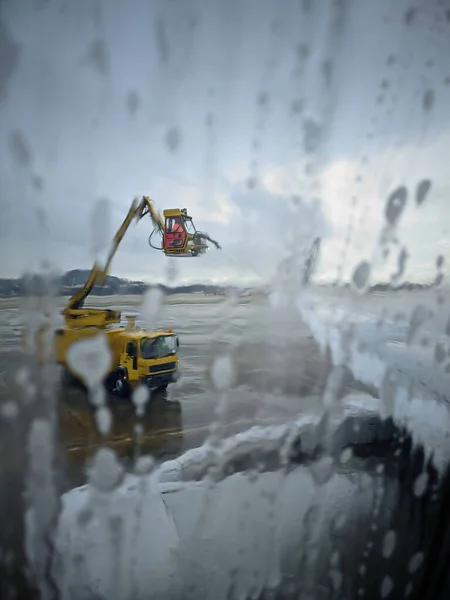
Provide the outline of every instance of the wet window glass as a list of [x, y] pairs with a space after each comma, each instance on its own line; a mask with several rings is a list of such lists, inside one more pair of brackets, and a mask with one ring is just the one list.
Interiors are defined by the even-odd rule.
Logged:
[[318, 600], [388, 599], [447, 600], [450, 596], [450, 494], [450, 290], [449, 286], [450, 0], [247, 0], [78, 0], [0, 0], [0, 539], [0, 598], [67, 599], [273, 599]]

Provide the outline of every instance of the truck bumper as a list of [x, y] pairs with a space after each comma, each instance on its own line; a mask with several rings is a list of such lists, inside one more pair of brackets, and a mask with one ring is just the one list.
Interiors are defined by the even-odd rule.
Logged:
[[179, 377], [178, 371], [171, 371], [173, 372], [154, 374], [156, 375], [149, 375], [144, 377], [142, 382], [146, 385], [151, 388], [163, 386], [177, 381]]

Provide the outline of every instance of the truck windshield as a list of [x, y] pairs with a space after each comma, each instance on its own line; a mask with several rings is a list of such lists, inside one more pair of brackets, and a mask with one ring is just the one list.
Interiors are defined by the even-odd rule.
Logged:
[[176, 343], [175, 336], [162, 336], [155, 338], [142, 338], [140, 346], [142, 359], [149, 359], [162, 358], [174, 354], [176, 350]]

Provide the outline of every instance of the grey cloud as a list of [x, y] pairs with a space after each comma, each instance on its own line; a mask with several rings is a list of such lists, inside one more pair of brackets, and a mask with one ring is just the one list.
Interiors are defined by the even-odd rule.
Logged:
[[[132, 12], [124, 3], [69, 3], [64, 13], [51, 1], [39, 11], [28, 11], [11, 0], [4, 1], [1, 9], [0, 52], [0, 96], [6, 97], [0, 113], [0, 195], [3, 244], [20, 254], [42, 243], [42, 234], [33, 217], [36, 206], [46, 209], [52, 243], [63, 268], [85, 266], [90, 260], [90, 208], [100, 196], [112, 200], [114, 222], [121, 221], [134, 195], [149, 194], [160, 208], [185, 205], [194, 192], [198, 213], [192, 216], [202, 223], [202, 209], [214, 212], [213, 191], [223, 192], [239, 211], [227, 225], [204, 223], [204, 229], [222, 241], [229, 252], [249, 258], [254, 266], [273, 264], [273, 250], [257, 250], [243, 231], [242, 215], [254, 215], [260, 236], [276, 242], [283, 240], [285, 223], [302, 214], [308, 221], [307, 203], [292, 212], [287, 198], [272, 196], [260, 186], [264, 168], [296, 163], [301, 171], [306, 152], [324, 151], [324, 161], [346, 156], [356, 159], [395, 144], [421, 143], [424, 130], [429, 140], [447, 126], [446, 108], [450, 102], [450, 89], [445, 83], [450, 43], [445, 15], [449, 2], [437, 7], [423, 3], [414, 18], [406, 17], [410, 2], [328, 3], [214, 1], [164, 2], [135, 1]], [[166, 267], [164, 257], [148, 249], [146, 228], [141, 224], [123, 242], [123, 258], [118, 257], [114, 269], [131, 269], [154, 276]], [[188, 261], [185, 277], [205, 276], [221, 269], [239, 271], [226, 257], [211, 252], [204, 261]], [[316, 208], [317, 228], [328, 231], [322, 211]], [[430, 43], [430, 30], [439, 11], [443, 16]], [[255, 181], [252, 191], [244, 186], [248, 177]], [[367, 35], [367, 22], [376, 34]], [[306, 193], [299, 185], [298, 196]]]

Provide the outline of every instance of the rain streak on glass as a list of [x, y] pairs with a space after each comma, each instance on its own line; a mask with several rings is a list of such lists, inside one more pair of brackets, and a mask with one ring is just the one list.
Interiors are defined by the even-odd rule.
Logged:
[[233, 386], [236, 379], [236, 375], [234, 363], [231, 355], [227, 354], [226, 355], [218, 356], [214, 361], [211, 371], [211, 377], [214, 385], [217, 391], [223, 391]]
[[103, 379], [108, 372], [111, 364], [111, 351], [107, 342], [105, 334], [98, 334], [88, 339], [82, 340], [71, 345], [68, 350], [67, 355], [68, 362], [72, 370], [83, 379], [86, 385], [91, 388], [97, 387], [102, 384]]
[[420, 497], [422, 497], [425, 493], [428, 486], [428, 480], [429, 478], [427, 473], [423, 471], [416, 479], [414, 483], [414, 492], [415, 496]]
[[382, 554], [385, 559], [387, 559], [391, 557], [394, 551], [396, 543], [396, 532], [393, 530], [389, 530], [385, 535], [383, 543]]
[[160, 316], [164, 299], [164, 293], [162, 289], [157, 286], [146, 291], [143, 298], [141, 308], [141, 313], [146, 325], [149, 329], [153, 329], [156, 325], [157, 321]]
[[353, 276], [353, 283], [357, 290], [362, 292], [366, 290], [368, 286], [370, 277], [371, 269], [371, 264], [367, 261], [362, 261], [355, 270]]
[[412, 575], [413, 574], [418, 570], [421, 565], [423, 561], [424, 556], [422, 552], [416, 552], [410, 560], [408, 566], [409, 571]]
[[89, 481], [91, 485], [101, 492], [110, 492], [118, 486], [123, 476], [123, 470], [117, 460], [115, 452], [109, 448], [103, 447], [98, 450], [93, 459], [92, 464], [89, 470]]
[[93, 255], [97, 257], [98, 253], [107, 248], [110, 242], [111, 229], [111, 210], [110, 203], [105, 197], [97, 200], [92, 210], [91, 219], [91, 229], [92, 251]]
[[136, 415], [141, 418], [145, 412], [145, 407], [150, 398], [150, 391], [146, 385], [140, 385], [133, 391], [132, 398], [133, 403], [136, 408]]
[[391, 595], [394, 585], [391, 577], [387, 575], [383, 578], [383, 579], [380, 590], [380, 595], [382, 599], [387, 598]]

